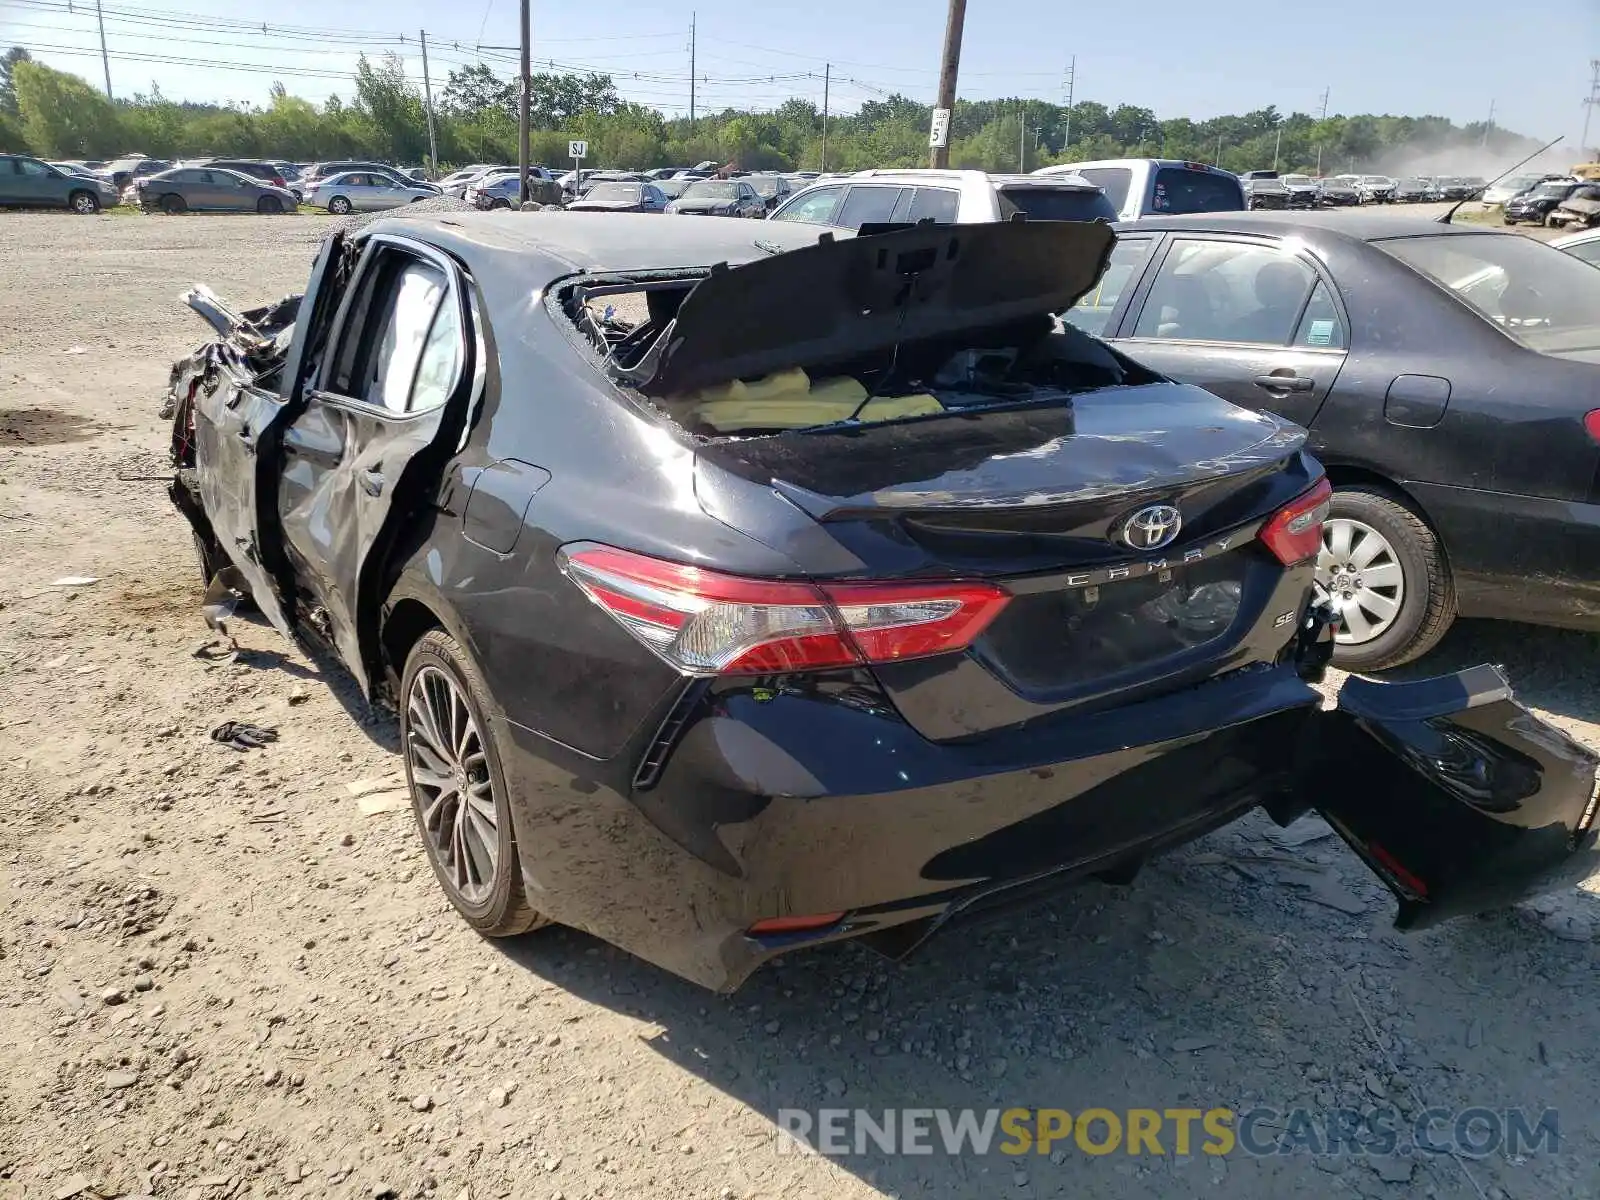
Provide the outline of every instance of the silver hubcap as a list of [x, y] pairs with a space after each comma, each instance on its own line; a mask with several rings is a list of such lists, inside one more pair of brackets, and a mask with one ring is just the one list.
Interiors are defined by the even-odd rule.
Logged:
[[92, 212], [94, 207], [94, 201], [89, 197], [85, 195], [79, 195], [74, 202], [74, 206], [77, 211], [82, 214], [86, 214]]
[[1322, 546], [1317, 559], [1316, 581], [1341, 615], [1341, 625], [1335, 641], [1342, 644], [1362, 644], [1377, 638], [1390, 628], [1400, 612], [1405, 596], [1404, 572], [1391, 543], [1367, 523], [1348, 518], [1336, 518], [1325, 521]]
[[493, 886], [498, 857], [498, 830], [496, 809], [482, 735], [456, 683], [440, 669], [428, 665], [417, 672], [407, 700], [407, 732], [405, 750], [423, 831], [452, 886], [467, 903], [482, 903]]

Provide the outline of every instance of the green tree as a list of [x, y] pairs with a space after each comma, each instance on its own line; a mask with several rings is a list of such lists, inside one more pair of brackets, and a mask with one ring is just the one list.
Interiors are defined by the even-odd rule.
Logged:
[[357, 110], [367, 123], [378, 153], [395, 162], [419, 162], [427, 151], [426, 122], [421, 94], [406, 78], [403, 60], [398, 55], [386, 54], [375, 67], [363, 53], [358, 60], [355, 78]]
[[439, 100], [439, 111], [446, 115], [460, 118], [473, 119], [486, 110], [500, 110], [515, 117], [517, 89], [510, 80], [503, 79], [487, 66], [480, 63], [450, 71], [447, 82]]
[[120, 132], [118, 114], [106, 98], [80, 78], [28, 61], [17, 61], [10, 71], [23, 133], [29, 147], [37, 153], [51, 157], [98, 156], [117, 153]]
[[0, 55], [0, 113], [15, 118], [19, 118], [19, 113], [12, 74], [14, 68], [19, 63], [32, 61], [29, 51], [24, 48], [13, 46]]

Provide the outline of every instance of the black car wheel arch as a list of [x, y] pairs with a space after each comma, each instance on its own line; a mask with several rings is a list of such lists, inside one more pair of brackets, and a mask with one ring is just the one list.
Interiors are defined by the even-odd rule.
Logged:
[[258, 199], [256, 207], [258, 213], [262, 215], [280, 215], [283, 211], [283, 206], [280, 200], [274, 196], [264, 196]]
[[507, 785], [488, 712], [492, 712], [487, 683], [458, 642], [442, 629], [432, 628], [415, 641], [407, 656], [399, 699], [401, 749], [417, 826], [430, 862], [449, 901], [473, 928], [487, 936], [515, 936], [548, 923], [548, 919], [528, 905], [507, 796]]
[[170, 215], [176, 215], [187, 211], [188, 206], [183, 196], [176, 194], [168, 194], [163, 196], [160, 202], [161, 209]]
[[[1334, 648], [1333, 662], [1342, 669], [1355, 672], [1377, 671], [1416, 659], [1433, 647], [1449, 629], [1457, 612], [1454, 582], [1442, 544], [1429, 524], [1397, 494], [1371, 484], [1349, 484], [1335, 487], [1318, 568], [1319, 585], [1328, 589], [1336, 605], [1352, 604], [1360, 594], [1360, 572], [1339, 572], [1350, 563], [1330, 563], [1327, 547], [1340, 523], [1376, 533], [1388, 547], [1381, 559], [1397, 563], [1404, 579], [1399, 589], [1399, 609], [1386, 626], [1368, 640], [1350, 641], [1350, 625], [1346, 626]], [[1380, 594], [1393, 595], [1395, 589], [1383, 588]]]

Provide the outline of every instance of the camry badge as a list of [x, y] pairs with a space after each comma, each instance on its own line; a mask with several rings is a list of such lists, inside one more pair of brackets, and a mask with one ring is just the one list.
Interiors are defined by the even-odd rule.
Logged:
[[1182, 526], [1182, 518], [1177, 508], [1169, 505], [1152, 505], [1141, 509], [1132, 514], [1123, 524], [1120, 531], [1121, 540], [1133, 549], [1142, 551], [1157, 550], [1170, 544], [1177, 538]]

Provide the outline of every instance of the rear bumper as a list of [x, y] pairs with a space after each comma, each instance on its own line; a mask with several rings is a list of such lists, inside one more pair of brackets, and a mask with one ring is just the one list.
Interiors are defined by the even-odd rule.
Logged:
[[[1515, 704], [1502, 676], [1487, 666], [1412, 684], [1346, 683], [1337, 711], [1321, 711], [1319, 694], [1286, 662], [1247, 669], [1115, 710], [1064, 716], [971, 742], [929, 743], [902, 721], [864, 674], [838, 672], [790, 690], [774, 679], [688, 684], [614, 761], [588, 760], [500, 717], [502, 757], [530, 903], [555, 920], [583, 929], [708, 988], [731, 991], [765, 960], [796, 947], [861, 936], [890, 954], [903, 953], [952, 918], [1092, 875], [1125, 871], [1163, 848], [1186, 842], [1260, 804], [1281, 821], [1316, 806], [1400, 899], [1400, 925], [1421, 927], [1582, 877], [1595, 869], [1596, 756]], [[1309, 675], [1332, 646], [1326, 627], [1312, 618], [1292, 649]], [[826, 915], [838, 918], [805, 932], [751, 934], [757, 921]], [[1344, 780], [1364, 780], [1354, 796]]]
[[[730, 991], [764, 960], [800, 941], [812, 944], [918, 922], [933, 923], [1023, 885], [1065, 881], [1141, 859], [1157, 847], [1186, 841], [1290, 790], [1296, 746], [1320, 696], [1287, 666], [1244, 671], [1149, 701], [968, 743], [929, 743], [884, 706], [863, 705], [846, 679], [804, 695], [766, 691], [748, 681], [707, 690], [687, 717], [660, 777], [647, 789], [608, 776], [604, 763], [574, 770], [540, 735], [507, 721], [505, 766], [532, 905], [707, 987]], [[812, 936], [762, 939], [744, 932], [763, 918], [846, 912], [839, 925]]]

